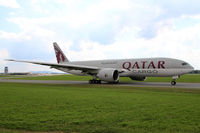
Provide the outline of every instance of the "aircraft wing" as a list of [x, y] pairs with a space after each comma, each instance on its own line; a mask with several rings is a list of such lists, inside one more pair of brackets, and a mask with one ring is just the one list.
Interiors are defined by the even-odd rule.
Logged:
[[[8, 61], [18, 62], [29, 63], [36, 64], [40, 65], [49, 66], [52, 68], [58, 69], [60, 68], [64, 68], [70, 70], [80, 70], [87, 73], [92, 73], [90, 74], [94, 73], [98, 73], [98, 70], [102, 69], [101, 68], [93, 66], [78, 65], [72, 64], [67, 64], [69, 63], [65, 64], [50, 63], [44, 62], [28, 61], [19, 60], [9, 59], [5, 60]], [[128, 70], [122, 69], [118, 69], [119, 73], [122, 73], [127, 71]]]
[[18, 62], [29, 63], [41, 65], [50, 66], [52, 68], [65, 68], [71, 70], [69, 69], [74, 70], [90, 71], [98, 70], [101, 68], [90, 66], [79, 65], [69, 64], [64, 64], [50, 63], [42, 62], [28, 61], [16, 60], [10, 59], [5, 60], [7, 61], [11, 61]]

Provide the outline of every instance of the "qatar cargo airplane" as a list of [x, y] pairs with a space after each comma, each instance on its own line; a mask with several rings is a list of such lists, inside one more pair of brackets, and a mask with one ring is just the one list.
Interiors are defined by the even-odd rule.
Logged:
[[191, 65], [184, 61], [170, 58], [152, 58], [130, 59], [125, 59], [105, 60], [83, 61], [72, 61], [74, 62], [69, 61], [57, 44], [58, 43], [53, 43], [57, 60], [57, 63], [38, 62], [32, 61], [23, 61], [10, 59], [6, 61], [11, 61], [29, 63], [42, 65], [49, 66], [52, 68], [54, 68], [71, 74], [80, 75], [84, 76], [87, 75], [93, 76], [93, 79], [88, 81], [91, 84], [96, 84], [101, 83], [101, 81], [109, 82], [114, 83], [118, 83], [119, 81], [119, 77], [128, 77], [132, 79], [132, 80], [143, 81], [148, 77], [172, 77], [171, 85], [175, 85], [176, 83], [176, 79], [180, 77], [182, 75], [190, 72], [194, 70], [194, 69]]

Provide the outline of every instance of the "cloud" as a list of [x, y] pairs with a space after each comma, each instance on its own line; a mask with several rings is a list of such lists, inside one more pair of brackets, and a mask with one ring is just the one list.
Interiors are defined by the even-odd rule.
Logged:
[[9, 54], [8, 50], [4, 49], [0, 49], [0, 54], [1, 52], [0, 57], [0, 59], [4, 59], [9, 58]]
[[26, 39], [24, 40], [29, 39], [31, 38], [31, 37], [22, 33], [16, 34], [18, 33], [9, 32], [5, 32], [0, 30], [0, 39], [5, 39], [9, 40], [10, 39], [20, 39], [18, 38], [22, 39]]
[[[199, 46], [200, 38], [200, 34], [199, 32], [200, 28], [200, 24], [198, 24], [193, 26], [177, 30], [175, 30], [171, 27], [164, 27], [159, 29], [158, 34], [157, 36], [153, 38], [148, 40], [134, 36], [131, 37], [133, 38], [128, 38], [128, 40], [124, 39], [121, 40], [121, 38], [116, 40], [115, 42], [108, 45], [101, 45], [100, 43], [89, 41], [82, 41], [80, 44], [80, 50], [79, 52], [73, 51], [70, 52], [72, 59], [79, 60], [102, 59], [112, 59], [116, 58], [120, 59], [125, 58], [139, 58], [144, 57], [142, 58], [157, 57], [168, 57], [180, 59], [184, 60], [192, 64], [196, 69], [200, 69], [200, 65], [198, 60], [198, 56], [200, 52], [200, 44]], [[131, 32], [131, 30], [126, 30], [126, 31], [121, 34], [121, 35], [125, 34], [125, 36]]]
[[[40, 6], [40, 9], [44, 11], [48, 9], [50, 12], [48, 16], [38, 17], [34, 18], [26, 17], [12, 17], [8, 19], [9, 22], [13, 22], [18, 25], [24, 30], [29, 30], [29, 28], [36, 29], [36, 27], [45, 30], [43, 29], [49, 30], [46, 32], [50, 33], [53, 31], [68, 34], [68, 37], [74, 40], [86, 39], [90, 39], [94, 41], [100, 41], [105, 44], [109, 43], [114, 41], [113, 37], [118, 28], [122, 28], [121, 24], [121, 20], [120, 16], [124, 15], [121, 12], [125, 13], [130, 7], [130, 1], [128, 0], [123, 1], [121, 0], [117, 2], [112, 0], [108, 2], [104, 0], [103, 1], [93, 2], [92, 4], [88, 4], [91, 2], [78, 2], [78, 4], [73, 1], [67, 1], [63, 2], [69, 4], [73, 7], [66, 8], [65, 6], [64, 10], [60, 4], [64, 1], [45, 1], [39, 2], [41, 1], [34, 0], [32, 6]], [[56, 10], [51, 6], [53, 2], [61, 10]]]
[[12, 22], [16, 24], [21, 28], [24, 33], [30, 33], [36, 35], [34, 36], [46, 37], [53, 36], [54, 34], [54, 32], [44, 28], [43, 29], [41, 25], [43, 25], [47, 24], [51, 22], [49, 17], [49, 19], [41, 18], [43, 19], [31, 19], [20, 17], [14, 17], [12, 18], [6, 19], [10, 22]]
[[0, 6], [3, 6], [11, 8], [20, 8], [20, 6], [17, 2], [16, 0], [0, 0]]

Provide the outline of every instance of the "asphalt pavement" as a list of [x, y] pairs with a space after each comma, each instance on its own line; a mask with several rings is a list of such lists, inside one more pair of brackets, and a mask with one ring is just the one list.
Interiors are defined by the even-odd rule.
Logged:
[[[171, 83], [165, 82], [121, 82], [117, 84], [111, 84], [104, 82], [100, 85], [106, 85], [123, 86], [127, 86], [144, 87], [160, 87], [177, 88], [181, 88], [196, 89], [200, 89], [200, 83], [184, 83], [176, 82], [178, 83], [174, 86], [171, 85]], [[88, 81], [75, 81], [59, 80], [26, 80], [4, 79], [0, 79], [0, 82], [13, 83], [26, 83], [43, 84], [67, 84], [65, 85], [70, 84], [89, 84]]]

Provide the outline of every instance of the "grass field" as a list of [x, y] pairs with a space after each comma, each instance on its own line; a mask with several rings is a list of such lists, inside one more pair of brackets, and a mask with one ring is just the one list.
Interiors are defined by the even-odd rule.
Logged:
[[[87, 76], [83, 76], [67, 75], [57, 75], [55, 76], [47, 76], [31, 77], [25, 77], [19, 78], [17, 79], [38, 80], [70, 80], [83, 81], [87, 81], [93, 77]], [[177, 82], [185, 82], [196, 83], [200, 83], [200, 74], [189, 74], [181, 76], [181, 78], [177, 79]], [[144, 82], [171, 82], [172, 78], [170, 77], [148, 77], [146, 81]], [[134, 82], [134, 81], [127, 77], [123, 77], [119, 79], [121, 80], [120, 81], [124, 82], [126, 81], [130, 82]]]
[[49, 131], [78, 132], [105, 133], [125, 133], [129, 132], [140, 133], [144, 132], [161, 133], [187, 133], [191, 132], [198, 133], [200, 132], [200, 90], [167, 88], [154, 88], [118, 87], [110, 85], [52, 85], [36, 84], [0, 83], [0, 132], [7, 133], [23, 133], [27, 131], [40, 131], [38, 132]]
[[11, 75], [0, 75], [0, 77], [14, 77]]

